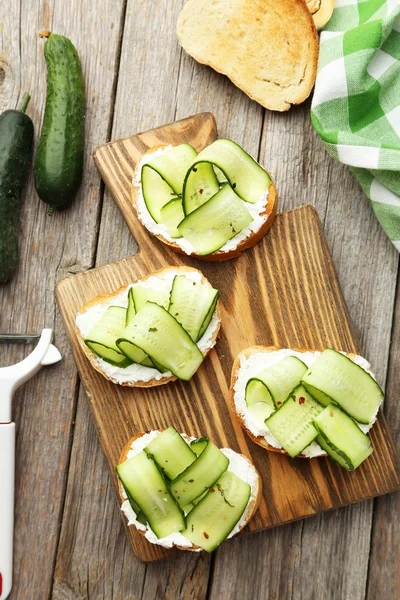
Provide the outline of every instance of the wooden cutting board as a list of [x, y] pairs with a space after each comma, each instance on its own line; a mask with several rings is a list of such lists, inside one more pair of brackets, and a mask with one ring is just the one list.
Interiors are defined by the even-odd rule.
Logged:
[[[317, 213], [310, 205], [278, 215], [269, 233], [257, 246], [237, 259], [222, 263], [201, 262], [177, 255], [148, 235], [137, 220], [129, 202], [131, 180], [134, 166], [148, 147], [165, 142], [191, 142], [198, 150], [216, 138], [216, 127], [212, 114], [202, 114], [171, 125], [108, 144], [95, 151], [95, 161], [107, 186], [121, 210], [140, 247], [138, 254], [125, 260], [66, 278], [57, 285], [56, 296], [72, 344], [75, 361], [89, 398], [101, 445], [116, 487], [115, 469], [122, 448], [134, 433], [174, 425], [178, 431], [197, 436], [207, 434], [221, 447], [228, 446], [250, 457], [261, 474], [263, 481], [263, 497], [260, 508], [244, 532], [254, 532], [389, 492], [400, 488], [400, 470], [383, 414], [370, 432], [375, 452], [355, 473], [348, 473], [325, 458], [310, 460], [289, 458], [265, 451], [249, 439], [231, 414], [228, 401], [229, 385], [232, 362], [240, 350], [255, 344], [292, 346], [322, 349], [327, 346], [363, 354], [346, 307]], [[132, 389], [112, 384], [93, 369], [78, 345], [75, 332], [75, 316], [81, 305], [98, 294], [106, 293], [164, 266], [184, 264], [199, 268], [220, 292], [223, 306], [221, 338], [190, 382], [177, 382], [150, 389]], [[136, 556], [143, 561], [157, 560], [172, 552], [150, 544], [131, 527], [127, 532]]]

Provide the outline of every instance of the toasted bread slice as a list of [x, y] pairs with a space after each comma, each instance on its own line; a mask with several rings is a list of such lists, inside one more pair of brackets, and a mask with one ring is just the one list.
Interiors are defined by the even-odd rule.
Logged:
[[[76, 333], [81, 348], [94, 368], [107, 379], [124, 386], [145, 388], [163, 385], [177, 379], [175, 376], [165, 377], [159, 380], [153, 379], [146, 381], [139, 380], [134, 382], [128, 381], [120, 383], [113, 380], [104, 370], [99, 363], [98, 358], [86, 345], [78, 327], [76, 325]], [[108, 302], [113, 298], [117, 296], [126, 289], [129, 285], [124, 285], [112, 293], [100, 295], [85, 303], [80, 309], [78, 314], [83, 314], [89, 308], [95, 305]], [[177, 266], [175, 267], [166, 267], [150, 273], [146, 276], [135, 280], [131, 282], [144, 281], [152, 276], [158, 276], [169, 271], [176, 271], [180, 273], [191, 272], [201, 273], [197, 270], [187, 266]], [[220, 300], [218, 300], [215, 311], [219, 319], [219, 323], [210, 342], [210, 347], [202, 353], [205, 358], [216, 343], [219, 334], [221, 321]], [[202, 283], [211, 286], [210, 282], [202, 275]]]
[[[244, 459], [248, 461], [249, 465], [257, 474], [257, 492], [254, 498], [249, 503], [246, 509], [246, 517], [244, 523], [240, 526], [240, 531], [247, 525], [257, 510], [261, 500], [262, 494], [262, 480], [257, 470], [248, 458], [243, 455], [241, 455]], [[127, 459], [127, 455], [134, 441], [143, 436], [147, 432], [140, 432], [130, 439], [123, 449], [119, 461], [119, 465]], [[198, 546], [194, 545], [190, 547], [174, 546], [181, 550], [192, 551], [200, 551], [203, 549]], [[126, 500], [123, 494], [123, 490], [121, 482], [118, 479], [118, 486], [120, 499], [122, 503]], [[138, 529], [136, 530], [143, 536], [145, 535], [145, 531]]]
[[[235, 386], [239, 373], [241, 361], [244, 358], [249, 358], [252, 354], [262, 352], [271, 352], [281, 350], [281, 347], [271, 346], [268, 347], [259, 345], [247, 348], [240, 353], [235, 360], [232, 367], [230, 389], [230, 402], [234, 417], [246, 432], [247, 434], [255, 443], [269, 451], [276, 452], [289, 456], [287, 452], [282, 448], [275, 448], [268, 443], [263, 436], [256, 436], [249, 430], [245, 423], [242, 415], [238, 412], [235, 401]], [[301, 353], [322, 351], [321, 349], [291, 348], [291, 350]], [[357, 355], [353, 353], [345, 353], [350, 358], [355, 358]], [[311, 458], [300, 453], [297, 458]], [[326, 454], [324, 452], [321, 456]]]
[[200, 62], [227, 76], [231, 81], [251, 98], [269, 110], [286, 111], [293, 105], [301, 103], [309, 96], [315, 80], [318, 56], [318, 38], [313, 19], [304, 0], [188, 0], [178, 17], [177, 30], [178, 40], [188, 54]]
[[334, 8], [334, 4], [335, 0], [306, 0], [307, 6], [312, 15], [315, 25], [318, 30], [322, 28], [329, 20], [332, 14]]
[[[246, 250], [256, 245], [265, 235], [271, 226], [276, 215], [278, 202], [276, 189], [274, 184], [271, 180], [267, 195], [265, 209], [261, 214], [265, 218], [259, 229], [255, 232], [251, 233], [248, 237], [240, 242], [235, 249], [227, 252], [220, 250], [206, 256], [202, 256], [195, 253], [189, 255], [193, 257], [208, 262], [219, 262], [238, 257]], [[133, 206], [142, 225], [146, 227], [140, 211], [138, 202], [141, 191], [139, 181], [140, 175], [137, 164], [133, 179], [134, 183], [131, 189], [131, 195]], [[150, 234], [155, 236], [162, 242], [178, 254], [186, 254], [184, 250], [176, 243], [166, 238], [161, 234], [155, 233], [148, 230]], [[157, 149], [166, 147], [166, 145], [159, 145], [149, 149], [145, 154], [151, 154]]]

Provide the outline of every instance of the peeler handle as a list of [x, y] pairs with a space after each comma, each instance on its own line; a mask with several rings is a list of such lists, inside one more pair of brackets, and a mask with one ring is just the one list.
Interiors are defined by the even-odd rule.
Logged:
[[4, 600], [9, 596], [12, 586], [13, 541], [14, 503], [14, 483], [15, 461], [15, 423], [0, 423], [0, 600]]

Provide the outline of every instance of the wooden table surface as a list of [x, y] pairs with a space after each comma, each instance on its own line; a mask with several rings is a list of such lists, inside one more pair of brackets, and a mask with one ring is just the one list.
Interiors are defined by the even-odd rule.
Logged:
[[[397, 254], [376, 221], [367, 200], [350, 172], [328, 156], [310, 124], [309, 102], [284, 114], [265, 111], [220, 75], [196, 63], [178, 47], [174, 27], [184, 0], [116, 0], [54, 1], [0, 0], [0, 111], [15, 106], [26, 89], [32, 94], [29, 110], [38, 135], [44, 108], [46, 71], [39, 31], [49, 30], [69, 36], [81, 55], [87, 88], [86, 157], [84, 181], [73, 207], [50, 217], [36, 195], [30, 175], [21, 212], [21, 266], [10, 284], [0, 286], [0, 332], [38, 332], [43, 326], [54, 327], [56, 343], [64, 358], [61, 364], [45, 368], [16, 394], [14, 408], [17, 433], [16, 514], [13, 600], [111, 600], [169, 598], [173, 599], [352, 600], [400, 597], [400, 494], [393, 494], [265, 532], [237, 539], [225, 544], [212, 556], [183, 553], [171, 560], [145, 565], [134, 559], [123, 529], [118, 507], [89, 412], [88, 403], [76, 372], [71, 351], [54, 299], [54, 284], [63, 277], [134, 254], [138, 247], [100, 179], [92, 159], [92, 150], [102, 143], [206, 110], [215, 113], [220, 135], [233, 138], [264, 163], [273, 174], [279, 193], [281, 210], [309, 203], [317, 207], [351, 315], [367, 356], [388, 396], [384, 408], [396, 446], [400, 449], [400, 408], [398, 397], [400, 382], [400, 313]], [[0, 367], [20, 360], [28, 350], [17, 346], [0, 348]]]

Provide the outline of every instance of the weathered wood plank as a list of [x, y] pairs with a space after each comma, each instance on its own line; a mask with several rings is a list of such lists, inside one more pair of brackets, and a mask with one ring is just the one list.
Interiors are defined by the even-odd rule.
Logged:
[[[350, 172], [327, 155], [312, 128], [309, 118], [309, 107], [305, 105], [283, 115], [266, 113], [260, 157], [274, 175], [280, 199], [280, 209], [293, 207], [307, 201], [315, 205], [325, 224], [325, 230], [346, 300], [367, 357], [371, 360], [379, 381], [384, 384], [387, 365], [394, 293], [398, 256], [380, 228], [362, 192]], [[367, 577], [370, 535], [372, 519], [372, 501], [305, 521], [302, 527], [296, 524], [285, 529], [259, 534], [259, 544], [252, 545], [247, 541], [246, 552], [239, 552], [232, 545], [221, 548], [216, 558], [211, 597], [218, 598], [228, 584], [224, 565], [231, 565], [229, 586], [234, 598], [240, 598], [242, 572], [254, 563], [259, 565], [260, 573], [264, 563], [270, 572], [267, 583], [257, 582], [259, 593], [256, 597], [287, 598], [320, 598], [321, 594], [333, 599], [351, 598], [361, 600], [364, 596]], [[319, 564], [314, 590], [310, 588], [309, 574], [311, 565]], [[287, 566], [288, 538], [296, 549]]]
[[[39, 331], [44, 325], [55, 328], [56, 343], [64, 358], [59, 365], [45, 368], [16, 395], [14, 413], [17, 426], [17, 457], [14, 586], [11, 598], [43, 599], [50, 596], [71, 442], [71, 423], [75, 411], [77, 382], [76, 372], [68, 343], [55, 306], [53, 289], [57, 277], [91, 266], [98, 227], [100, 192], [101, 186], [90, 157], [93, 147], [107, 139], [119, 24], [122, 2], [102, 1], [102, 9], [109, 7], [106, 17], [94, 2], [90, 7], [87, 3], [21, 2], [12, 0], [1, 5], [1, 61], [6, 74], [4, 79], [0, 69], [0, 108], [14, 107], [23, 92], [28, 89], [32, 97], [28, 112], [33, 118], [37, 137], [44, 108], [46, 72], [43, 51], [44, 42], [37, 37], [39, 31], [50, 29], [69, 36], [76, 45], [83, 62], [88, 97], [85, 179], [78, 197], [72, 208], [48, 218], [47, 206], [40, 202], [34, 190], [31, 176], [25, 193], [21, 217], [21, 264], [12, 282], [0, 287], [1, 331]], [[2, 347], [2, 365], [22, 358], [23, 349]]]
[[[367, 594], [368, 600], [374, 600], [383, 594], [387, 600], [394, 600], [398, 598], [400, 586], [400, 525], [398, 517], [400, 513], [400, 492], [382, 498], [375, 502], [371, 543], [371, 548]], [[400, 451], [400, 406], [398, 401], [400, 385], [400, 303], [399, 298], [400, 290], [398, 286], [394, 323], [391, 337], [392, 341], [386, 389], [391, 401], [385, 404], [384, 409], [398, 451]]]
[[[60, 563], [55, 590], [55, 600], [76, 600], [81, 597], [99, 600], [134, 598], [144, 599], [157, 597], [205, 599], [208, 578], [209, 560], [207, 556], [200, 559], [191, 553], [183, 553], [174, 559], [146, 567], [144, 581], [141, 573], [144, 568], [135, 558], [128, 544], [119, 514], [119, 534], [125, 545], [110, 556], [107, 537], [102, 529], [102, 542], [93, 556], [87, 554], [87, 544], [96, 537], [97, 523], [104, 521], [105, 509], [103, 504], [95, 504], [89, 498], [81, 500], [81, 511], [76, 515], [77, 529], [84, 528], [85, 534], [77, 545], [67, 533], [69, 523], [67, 518], [59, 552], [62, 563], [73, 551], [73, 561], [65, 567]], [[127, 6], [112, 133], [111, 138], [123, 137], [175, 119], [176, 101], [174, 91], [179, 70], [180, 52], [175, 40], [174, 25], [183, 0], [174, 0], [162, 5], [160, 10], [153, 11], [147, 1], [130, 0]], [[96, 265], [103, 264], [134, 254], [137, 250], [137, 246], [115, 204], [105, 192], [102, 213]], [[76, 439], [86, 439], [93, 451], [93, 460], [102, 461], [99, 443], [93, 429], [88, 430], [87, 423], [82, 419], [76, 421]], [[75, 497], [81, 497], [91, 474], [85, 471], [80, 480], [67, 487], [66, 505]], [[109, 569], [114, 573], [121, 567], [122, 575], [113, 581], [112, 596], [108, 592], [107, 573], [102, 574], [96, 565], [109, 563]], [[67, 581], [69, 595], [63, 596], [63, 588], [58, 581]], [[113, 489], [110, 497], [117, 515], [119, 511]], [[109, 475], [104, 466], [101, 477], [109, 482]], [[72, 453], [80, 455], [80, 447], [74, 443]], [[87, 568], [78, 568], [81, 562]], [[136, 577], [130, 577], [130, 572], [136, 573]], [[89, 512], [93, 517], [88, 520]]]

